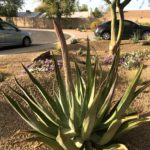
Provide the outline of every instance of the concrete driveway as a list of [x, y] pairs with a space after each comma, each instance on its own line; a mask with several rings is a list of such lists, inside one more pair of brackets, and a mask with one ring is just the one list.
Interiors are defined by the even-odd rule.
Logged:
[[[33, 41], [31, 46], [29, 47], [7, 47], [0, 50], [0, 55], [11, 54], [15, 54], [24, 53], [40, 51], [45, 51], [55, 47], [55, 43], [57, 42], [57, 38], [54, 30], [42, 29], [21, 29], [32, 33], [32, 41]], [[76, 30], [63, 30], [64, 33], [68, 44], [70, 43], [71, 39], [72, 39], [74, 38], [79, 39], [77, 38], [86, 39], [88, 36], [91, 41], [96, 39], [95, 38], [94, 33], [90, 31], [85, 32], [81, 32]]]
[[[0, 53], [0, 55], [9, 54], [15, 54], [22, 53], [26, 52], [26, 53], [30, 52], [39, 51], [47, 50], [51, 48], [55, 47], [55, 43], [57, 42], [57, 38], [55, 32], [52, 30], [47, 30], [31, 29], [21, 29], [23, 30], [31, 33], [32, 41], [32, 45], [29, 47], [25, 47], [17, 46], [1, 48]], [[65, 34], [66, 39], [69, 39], [71, 36], [69, 34]]]

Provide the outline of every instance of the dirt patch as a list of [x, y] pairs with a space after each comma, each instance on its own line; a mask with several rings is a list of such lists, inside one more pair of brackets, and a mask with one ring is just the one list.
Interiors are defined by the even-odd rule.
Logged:
[[[36, 142], [16, 144], [13, 144], [16, 140], [25, 138], [21, 135], [16, 136], [15, 133], [19, 130], [23, 130], [30, 129], [18, 116], [7, 103], [1, 93], [0, 98], [0, 150], [34, 150], [32, 149], [46, 150], [46, 147], [35, 148], [40, 144]], [[33, 86], [27, 77], [26, 74], [22, 74], [22, 70], [21, 63], [26, 65], [31, 63], [31, 61], [41, 53], [31, 53], [15, 55], [0, 56], [0, 71], [9, 74], [5, 82], [0, 83], [0, 88], [10, 94], [13, 95], [8, 88], [8, 84], [15, 88], [13, 77], [15, 75], [21, 82], [23, 86], [37, 96], [38, 99], [41, 100], [41, 97], [37, 93]], [[149, 150], [150, 144], [150, 123], [142, 126], [136, 129], [129, 133], [120, 140], [127, 144], [131, 150]], [[116, 90], [116, 95], [114, 100], [118, 100], [118, 99], [123, 93], [128, 84], [134, 76], [137, 70], [127, 70], [119, 66], [119, 77], [118, 86]], [[132, 105], [134, 109], [138, 111], [142, 115], [150, 115], [150, 87], [137, 97], [137, 98]], [[108, 45], [109, 45], [108, 41], [95, 41], [91, 42], [92, 54], [95, 55], [95, 54], [102, 58], [107, 55], [109, 55], [108, 49]], [[54, 73], [50, 72], [51, 73], [37, 73], [36, 76], [42, 83], [46, 88], [47, 91], [50, 92], [52, 91], [54, 79]], [[133, 44], [129, 41], [123, 41], [121, 45], [121, 53], [129, 52], [134, 51], [138, 51], [136, 50], [142, 51], [146, 49], [150, 49], [150, 46], [143, 46], [140, 44]], [[148, 61], [144, 61], [145, 67], [142, 74], [141, 78], [141, 82], [146, 80], [150, 80], [150, 60], [146, 60]], [[84, 52], [86, 49], [86, 42], [82, 40], [82, 43], [77, 44], [73, 45], [69, 45], [69, 49], [71, 54], [77, 55], [77, 52], [81, 47]], [[102, 65], [103, 69], [106, 73], [110, 67], [109, 65]]]

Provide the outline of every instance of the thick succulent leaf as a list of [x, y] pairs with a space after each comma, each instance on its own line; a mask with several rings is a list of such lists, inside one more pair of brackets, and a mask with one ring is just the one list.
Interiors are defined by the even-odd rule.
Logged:
[[72, 140], [63, 134], [62, 134], [60, 130], [59, 129], [58, 135], [56, 139], [56, 140], [61, 146], [64, 150], [78, 150], [78, 148], [77, 148]]
[[81, 148], [83, 146], [84, 140], [83, 142], [82, 138], [78, 137], [74, 139], [74, 142], [77, 148]]
[[128, 121], [136, 120], [139, 119], [139, 115], [129, 115], [127, 116], [126, 116], [121, 119], [122, 123], [122, 124]]
[[55, 113], [56, 113], [58, 117], [64, 119], [62, 120], [66, 119], [63, 112], [61, 107], [58, 105], [56, 103], [53, 98], [49, 95], [39, 82], [37, 79], [35, 79], [33, 75], [29, 72], [27, 68], [23, 65], [23, 67], [31, 80], [35, 86], [41, 94], [46, 101], [50, 106]]
[[81, 105], [81, 120], [83, 120], [85, 116], [88, 109], [88, 103], [90, 99], [91, 95], [90, 91], [91, 93], [91, 87], [93, 87], [91, 83], [89, 84], [91, 85], [87, 85], [86, 88], [85, 95], [83, 101]]
[[91, 142], [90, 141], [86, 142], [85, 146], [86, 144], [85, 148], [86, 146], [86, 150], [93, 150], [93, 147]]
[[[150, 86], [150, 81], [145, 81], [147, 82], [142, 83], [142, 87], [138, 88], [139, 89], [135, 91], [134, 93], [134, 97], [133, 100], [135, 98], [148, 87]], [[109, 118], [111, 115], [112, 117], [112, 115], [116, 110], [120, 102], [120, 101], [122, 98], [114, 105], [114, 106], [111, 110], [107, 118]]]
[[88, 37], [87, 40], [87, 52], [86, 63], [87, 77], [87, 82], [90, 82], [90, 80], [92, 77], [92, 66], [91, 62], [90, 49], [90, 45]]
[[87, 78], [87, 82], [86, 87], [85, 94], [81, 107], [81, 115], [82, 119], [81, 119], [82, 121], [84, 117], [86, 113], [86, 112], [88, 109], [88, 105], [91, 95], [91, 87], [93, 87], [93, 83], [95, 79], [95, 76], [93, 72], [92, 71], [92, 66], [91, 62], [90, 49], [89, 39], [87, 39], [87, 51], [86, 64]]
[[55, 139], [47, 138], [49, 137], [44, 136], [38, 132], [36, 131], [23, 131], [25, 132], [21, 132], [20, 134], [25, 133], [32, 135], [31, 136], [25, 139], [22, 139], [13, 143], [14, 144], [19, 144], [17, 143], [21, 144], [23, 142], [33, 142], [38, 141], [36, 142], [41, 142], [46, 145], [50, 148], [52, 148], [54, 150], [63, 150], [63, 148], [57, 143]]
[[41, 142], [45, 144], [54, 150], [63, 150], [63, 148], [59, 145], [60, 144], [56, 142], [56, 139], [53, 139], [46, 137], [39, 133], [35, 131], [28, 131], [30, 132], [26, 132], [31, 134], [35, 136], [32, 137], [25, 141], [29, 142], [33, 142], [36, 141]]
[[89, 110], [94, 102], [95, 94], [96, 82], [96, 78], [94, 76], [94, 79], [91, 85], [90, 91], [90, 95], [88, 104], [88, 108]]
[[94, 97], [95, 89], [95, 79], [94, 77], [94, 82], [92, 86], [94, 86], [94, 87], [91, 87], [91, 94], [89, 98], [91, 99], [90, 102], [91, 100], [91, 105], [90, 103], [89, 108], [85, 115], [85, 118], [84, 116], [81, 132], [82, 138], [85, 140], [89, 139], [95, 125], [97, 117], [97, 111], [98, 105], [97, 105], [99, 101], [97, 99], [95, 102]]
[[101, 123], [101, 121], [105, 115], [106, 113], [107, 115], [109, 108], [110, 110], [112, 100], [114, 93], [114, 92], [116, 85], [117, 80], [117, 76], [116, 76], [113, 83], [111, 88], [108, 94], [108, 96], [107, 96], [105, 101], [98, 113], [97, 116], [97, 124], [100, 125]]
[[66, 96], [69, 96], [70, 92], [71, 91], [66, 91], [66, 87], [64, 86], [64, 82], [61, 75], [59, 67], [55, 58], [54, 59], [54, 55], [53, 58], [55, 66], [55, 70], [58, 86], [60, 91], [61, 103], [65, 114], [68, 118], [70, 116], [70, 112], [71, 104], [70, 99]]
[[97, 56], [95, 63], [96, 67], [95, 65], [96, 77], [96, 78], [99, 82], [100, 84], [102, 82], [103, 76], [103, 72], [101, 64], [98, 57]]
[[109, 124], [112, 120], [116, 118], [120, 118], [125, 112], [131, 103], [134, 99], [135, 98], [134, 96], [135, 90], [141, 74], [142, 73], [143, 65], [142, 65], [138, 71], [132, 82], [131, 82], [129, 86], [125, 92], [117, 107], [115, 111], [112, 115], [105, 123], [105, 124]]
[[128, 148], [123, 144], [115, 144], [111, 145], [107, 147], [103, 148], [103, 150], [128, 150]]
[[76, 113], [75, 111], [78, 122], [78, 126], [81, 126], [82, 123], [81, 118], [81, 102], [80, 104], [81, 100], [82, 99], [83, 101], [83, 98], [81, 98], [82, 97], [78, 95], [78, 91], [77, 87], [78, 89], [77, 85], [75, 89], [75, 93], [76, 107], [75, 105], [76, 109]]
[[121, 99], [119, 100], [118, 100], [112, 108], [111, 108], [109, 113], [105, 115], [107, 116], [104, 118], [106, 118], [105, 121], [109, 119], [116, 110], [119, 104]]
[[117, 72], [119, 64], [119, 62], [120, 50], [118, 50], [114, 56], [114, 58], [113, 63], [109, 72], [106, 78], [106, 83], [104, 85], [103, 91], [101, 97], [101, 101], [104, 102], [108, 94], [109, 93], [112, 86], [114, 82], [114, 78], [117, 76]]
[[70, 96], [70, 97], [72, 105], [71, 106], [70, 115], [69, 122], [70, 128], [75, 134], [76, 132], [76, 131], [79, 125], [79, 121], [78, 118], [79, 120], [78, 113], [79, 115], [77, 104], [78, 104], [75, 96], [73, 94], [72, 96], [72, 92]]
[[142, 124], [149, 122], [150, 122], [150, 117], [147, 117], [143, 118], [137, 119], [133, 121], [128, 121], [123, 124], [118, 131], [115, 137], [117, 138], [121, 136], [131, 130], [141, 125]]
[[20, 105], [22, 104], [18, 104], [18, 102], [14, 100], [9, 96], [5, 93], [3, 93], [6, 99], [12, 107], [19, 115], [28, 125], [36, 131], [47, 137], [54, 139], [55, 139], [55, 137], [57, 134], [56, 130], [52, 130], [54, 129], [50, 127], [52, 126], [49, 126], [49, 128], [40, 122], [33, 118], [33, 115], [32, 115], [25, 111], [24, 107], [22, 106]]
[[89, 139], [90, 136], [93, 130], [95, 124], [96, 118], [96, 109], [93, 105], [88, 112], [87, 112], [83, 121], [81, 132], [82, 139], [86, 140]]
[[16, 94], [18, 94], [30, 107], [33, 113], [34, 112], [42, 121], [43, 122], [48, 126], [51, 125], [55, 130], [55, 128], [58, 129], [57, 126], [58, 128], [58, 122], [59, 122], [53, 114], [49, 113], [47, 113], [45, 109], [41, 107], [35, 103], [34, 102], [30, 97], [30, 96], [27, 92], [20, 84], [16, 79], [16, 82], [19, 87], [25, 94], [26, 98], [25, 97], [21, 97], [21, 96], [16, 90]]
[[[34, 98], [32, 98], [29, 94], [28, 92], [27, 94], [27, 91], [18, 83], [18, 81], [16, 81], [18, 84], [19, 87], [24, 89], [22, 89], [25, 93], [26, 91], [26, 95], [29, 95], [27, 96], [26, 96], [20, 93], [14, 89], [10, 87], [13, 92], [19, 96], [21, 96], [19, 97], [23, 100], [30, 106], [33, 112], [35, 110], [33, 109], [32, 108], [35, 107], [36, 107], [36, 109], [40, 110], [43, 114], [55, 124], [59, 124], [57, 123], [62, 124], [64, 123], [60, 121], [51, 113], [43, 106]], [[38, 116], [39, 118], [39, 115]]]
[[109, 73], [107, 77], [105, 79], [101, 84], [97, 91], [98, 91], [96, 94], [94, 102], [95, 100], [96, 102], [98, 107], [97, 112], [98, 114], [98, 112], [101, 108], [105, 102], [106, 99], [109, 93], [114, 82], [114, 77], [118, 76], [117, 75], [117, 70], [119, 63], [119, 59], [120, 51], [118, 50], [114, 57], [114, 60]]
[[148, 87], [150, 86], [150, 81], [147, 81], [143, 83], [142, 87], [141, 87], [137, 90], [136, 90], [134, 94], [134, 98], [135, 98]]
[[76, 99], [77, 99], [80, 106], [81, 106], [81, 102], [82, 103], [85, 92], [85, 87], [86, 89], [85, 84], [85, 83], [81, 75], [81, 72], [79, 67], [77, 63], [75, 61], [76, 73], [76, 77], [77, 75], [76, 81], [76, 85], [75, 83], [76, 87], [75, 89], [76, 95]]
[[[97, 110], [99, 106], [98, 103], [99, 103], [99, 99], [94, 100], [96, 99], [94, 99], [92, 105], [86, 113], [84, 118], [84, 116], [83, 113], [81, 117], [83, 117], [83, 122], [81, 132], [82, 138], [85, 140], [89, 138], [92, 132], [96, 122], [97, 116]], [[101, 86], [102, 88], [103, 86], [103, 82]]]
[[124, 113], [134, 99], [133, 100], [134, 96], [134, 92], [136, 88], [138, 82], [142, 72], [143, 66], [143, 64], [138, 71], [136, 75], [131, 83], [125, 92], [125, 93], [122, 98], [117, 108], [117, 117], [119, 117], [124, 114]]
[[[96, 118], [97, 114], [97, 111], [99, 114], [98, 115], [99, 121], [101, 116], [103, 119], [103, 117], [109, 106], [108, 106], [110, 103], [115, 87], [115, 85], [117, 80], [116, 78], [114, 83], [114, 79], [113, 81], [112, 88], [109, 84], [110, 88], [109, 90], [103, 86], [105, 86], [105, 82], [107, 85], [107, 81], [102, 83], [101, 88], [99, 90], [98, 94], [95, 99], [97, 100], [94, 100], [94, 96], [91, 98], [93, 98], [93, 102], [91, 103], [92, 105], [90, 109], [89, 107], [89, 110], [86, 115], [83, 122], [82, 133], [82, 138], [86, 139], [89, 138], [90, 135], [95, 125]], [[107, 92], [109, 91], [108, 95], [107, 94], [106, 101], [104, 98], [102, 101], [102, 97], [101, 97], [106, 90], [108, 90]], [[99, 108], [101, 110], [98, 112]], [[92, 85], [95, 86], [95, 85], [96, 84]]]
[[[90, 110], [91, 111], [90, 109], [92, 108], [90, 107], [94, 107], [91, 105], [95, 104], [95, 96], [96, 80], [96, 71], [97, 65], [95, 62], [94, 69], [90, 68], [92, 69], [91, 76], [92, 77], [87, 79], [87, 84], [85, 92], [85, 96], [83, 98], [83, 102], [81, 108], [81, 119], [82, 117], [81, 121], [85, 120], [84, 119], [85, 114], [87, 118], [87, 116], [88, 116], [86, 112]], [[87, 51], [87, 61], [88, 61], [88, 57], [90, 58], [90, 56], [89, 57], [88, 55], [90, 55], [90, 53], [90, 52], [88, 53]], [[88, 51], [89, 51], [91, 50], [89, 48]]]
[[107, 144], [113, 139], [121, 125], [122, 124], [121, 120], [114, 120], [110, 125], [107, 131], [100, 137], [99, 138], [98, 142], [97, 140], [96, 143], [99, 145], [106, 145]]

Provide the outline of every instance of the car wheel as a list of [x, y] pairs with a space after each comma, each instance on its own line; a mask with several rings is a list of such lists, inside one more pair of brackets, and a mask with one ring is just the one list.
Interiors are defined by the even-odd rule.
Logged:
[[26, 37], [23, 39], [23, 46], [27, 47], [30, 46], [31, 42], [30, 38]]
[[144, 32], [142, 36], [143, 41], [144, 40], [148, 40], [150, 37], [150, 32], [146, 31], [148, 32]]
[[111, 37], [109, 32], [104, 32], [102, 35], [102, 39], [107, 40], [111, 39], [109, 38]]

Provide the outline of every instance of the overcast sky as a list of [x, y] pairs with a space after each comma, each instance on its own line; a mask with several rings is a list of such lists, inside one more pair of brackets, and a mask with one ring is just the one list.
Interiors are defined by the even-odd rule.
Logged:
[[[150, 10], [150, 6], [148, 2], [148, 0], [143, 0], [144, 3], [142, 4], [142, 0], [132, 0], [128, 6], [127, 5], [126, 10], [137, 10], [141, 9]], [[103, 7], [105, 3], [103, 1], [105, 0], [91, 0], [91, 3], [90, 0], [79, 0], [80, 4], [88, 4], [90, 6], [94, 9], [96, 7], [101, 7], [101, 8]], [[40, 0], [25, 0], [25, 4], [22, 9], [23, 11], [28, 10], [29, 10], [33, 11], [35, 7], [36, 7], [40, 4]], [[140, 6], [142, 5], [142, 7]]]

